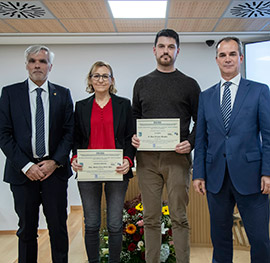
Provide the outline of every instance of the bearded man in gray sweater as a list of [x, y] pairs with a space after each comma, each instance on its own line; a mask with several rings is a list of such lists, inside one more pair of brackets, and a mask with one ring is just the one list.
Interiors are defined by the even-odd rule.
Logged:
[[[200, 88], [197, 82], [176, 69], [174, 64], [179, 53], [179, 36], [174, 30], [168, 29], [164, 29], [157, 33], [153, 50], [157, 63], [157, 69], [145, 76], [139, 78], [135, 84], [133, 94], [133, 115], [135, 119], [159, 119], [180, 118], [180, 141], [175, 146], [174, 151], [138, 151], [136, 156], [137, 160], [137, 174], [140, 188], [142, 195], [144, 222], [146, 253], [146, 263], [160, 263], [161, 233], [161, 225], [160, 220], [162, 207], [161, 202], [162, 193], [164, 185], [166, 184], [168, 195], [169, 210], [172, 223], [172, 231], [177, 263], [188, 263], [190, 258], [189, 237], [189, 225], [186, 213], [186, 209], [189, 199], [188, 195], [190, 180], [191, 156], [190, 154], [194, 146], [198, 101], [200, 92]], [[138, 149], [140, 148], [140, 140], [135, 134], [132, 139], [132, 145]], [[191, 119], [195, 122], [191, 131], [189, 130]]]

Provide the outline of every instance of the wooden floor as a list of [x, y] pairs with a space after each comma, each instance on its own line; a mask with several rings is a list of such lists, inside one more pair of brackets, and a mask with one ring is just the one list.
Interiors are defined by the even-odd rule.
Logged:
[[[83, 263], [87, 262], [86, 254], [85, 253], [82, 235], [82, 214], [81, 210], [72, 210], [69, 215], [68, 222], [69, 240], [70, 244], [69, 255], [69, 263]], [[17, 238], [15, 234], [0, 234], [0, 263], [17, 263]], [[38, 263], [51, 263], [50, 250], [48, 236], [48, 232], [44, 230], [39, 233], [39, 252]], [[191, 263], [210, 263], [212, 250], [211, 248], [191, 247]], [[234, 263], [245, 263], [250, 262], [249, 255], [249, 251], [235, 250], [234, 255]]]

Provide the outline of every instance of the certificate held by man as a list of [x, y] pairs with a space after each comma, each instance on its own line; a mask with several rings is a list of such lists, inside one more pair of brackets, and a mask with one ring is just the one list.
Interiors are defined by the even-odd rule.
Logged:
[[137, 136], [140, 140], [140, 145], [137, 151], [174, 151], [176, 146], [180, 141], [180, 118], [171, 118], [169, 119], [137, 119]]
[[116, 167], [122, 165], [123, 159], [123, 149], [110, 149], [106, 150], [102, 149], [79, 149], [77, 152], [78, 157], [78, 161], [83, 167], [82, 171], [78, 171], [78, 181], [123, 181], [123, 175], [116, 172]]

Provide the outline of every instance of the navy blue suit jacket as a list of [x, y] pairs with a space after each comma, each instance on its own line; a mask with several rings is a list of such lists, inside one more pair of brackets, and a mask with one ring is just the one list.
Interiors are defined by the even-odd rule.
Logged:
[[247, 80], [242, 78], [239, 85], [232, 112], [227, 133], [222, 119], [220, 108], [220, 83], [201, 93], [199, 103], [197, 125], [193, 174], [193, 179], [203, 178], [206, 182], [206, 189], [213, 193], [218, 193], [222, 186], [227, 162], [229, 172], [232, 183], [238, 192], [244, 195], [256, 193], [260, 192], [262, 175], [270, 176], [270, 94], [268, 86], [263, 84]]
[[[21, 171], [24, 166], [31, 161], [33, 162], [33, 156], [31, 140], [32, 133], [31, 122], [31, 115], [28, 86], [28, 80], [21, 83], [17, 83], [3, 88], [0, 100], [0, 147], [6, 156], [6, 163], [4, 175], [4, 181], [13, 184], [22, 184], [29, 180]], [[72, 175], [69, 159], [69, 154], [72, 146], [74, 121], [73, 116], [73, 105], [69, 89], [48, 82], [49, 92], [49, 158], [54, 160], [62, 166], [54, 171], [53, 175], [59, 176], [61, 179], [66, 180]]]
[[[117, 96], [113, 94], [109, 94], [111, 95], [113, 114], [113, 123], [114, 129], [115, 145], [116, 149], [123, 149], [123, 155], [129, 157], [133, 163], [133, 161], [136, 149], [131, 145], [131, 139], [135, 131], [133, 123], [131, 103], [128, 99]], [[87, 149], [88, 147], [91, 128], [91, 113], [95, 95], [89, 97], [76, 103], [75, 110], [75, 123], [74, 140], [74, 144], [73, 155], [77, 155], [77, 149]], [[133, 177], [131, 168], [127, 174], [128, 178]]]

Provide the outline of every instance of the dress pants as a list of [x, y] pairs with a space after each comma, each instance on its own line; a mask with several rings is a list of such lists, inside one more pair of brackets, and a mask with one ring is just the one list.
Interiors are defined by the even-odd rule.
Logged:
[[44, 214], [46, 218], [48, 228], [50, 237], [52, 260], [53, 263], [68, 263], [68, 238], [66, 222], [67, 218], [67, 180], [62, 180], [52, 174], [52, 175], [43, 181], [28, 181], [22, 185], [10, 185], [14, 198], [15, 210], [19, 218], [19, 228], [17, 232], [17, 235], [19, 239], [19, 263], [37, 263], [37, 253], [38, 249], [37, 244], [37, 233], [39, 217], [39, 208], [42, 203]]
[[236, 203], [242, 219], [251, 247], [251, 263], [270, 263], [270, 257], [269, 226], [269, 204], [268, 195], [264, 195], [259, 193], [248, 195], [242, 195], [236, 191], [231, 181], [231, 180], [227, 170], [223, 184], [223, 185], [219, 193], [215, 194], [208, 192], [207, 193], [208, 204], [210, 213], [211, 229], [211, 237], [214, 249], [213, 252], [213, 263], [233, 263], [233, 242], [232, 238], [233, 216], [233, 211]]
[[172, 223], [172, 231], [177, 263], [188, 263], [189, 261], [190, 250], [189, 243], [189, 225], [186, 213], [186, 209], [189, 199], [188, 193], [189, 191], [190, 175], [189, 175], [191, 163], [190, 155], [181, 155], [175, 152], [137, 152], [137, 174], [142, 197], [143, 207], [146, 253], [146, 263], [160, 263], [161, 233], [161, 225], [160, 221], [162, 206], [162, 194], [164, 185], [166, 184], [168, 196], [168, 201], [170, 216]]

